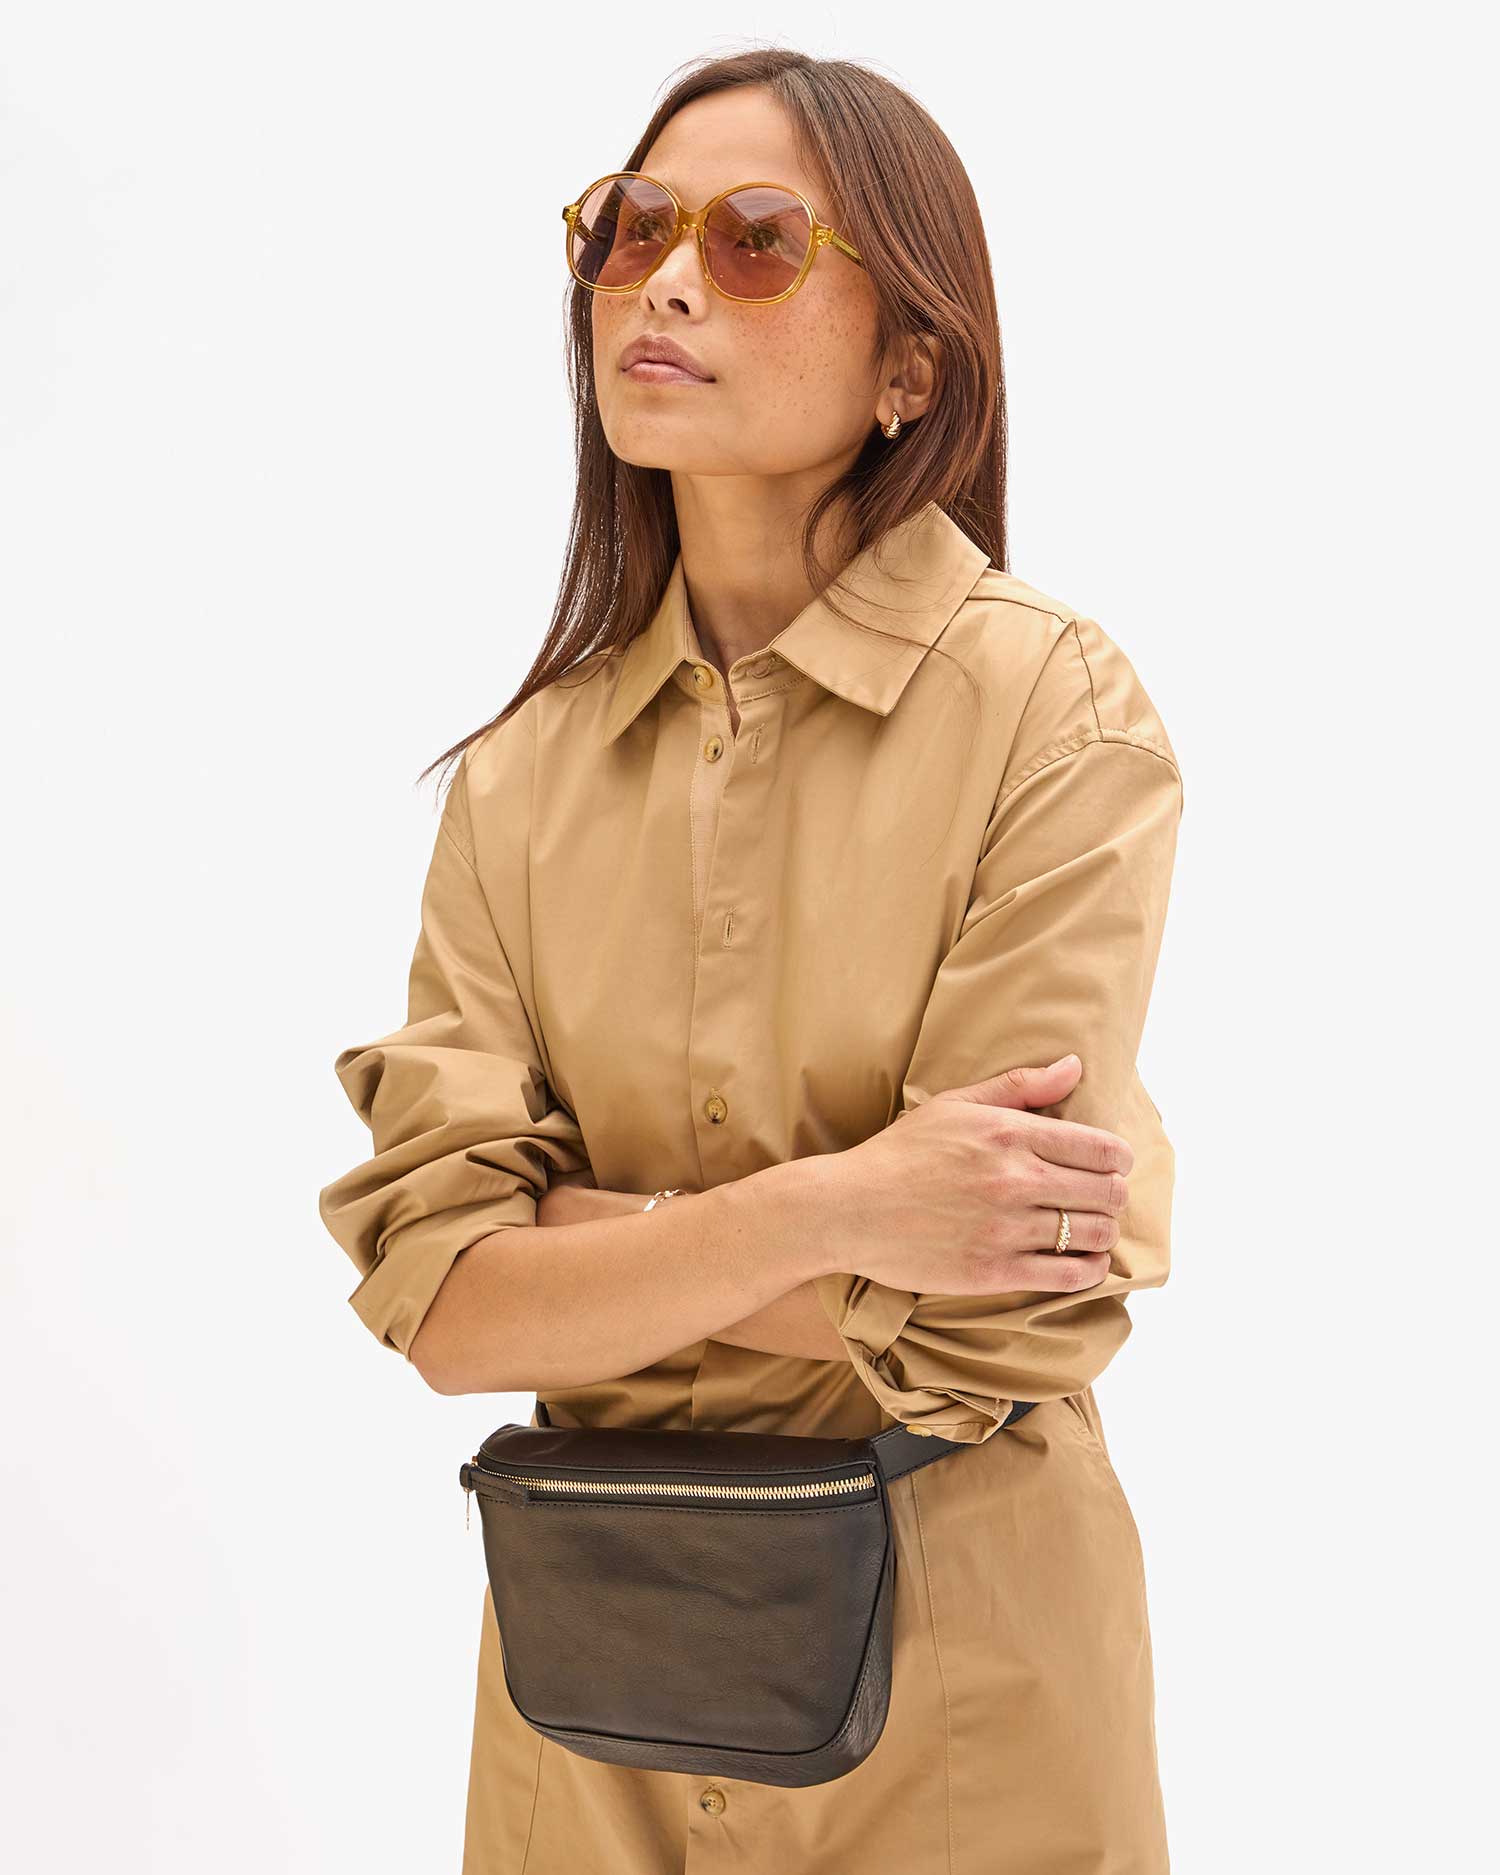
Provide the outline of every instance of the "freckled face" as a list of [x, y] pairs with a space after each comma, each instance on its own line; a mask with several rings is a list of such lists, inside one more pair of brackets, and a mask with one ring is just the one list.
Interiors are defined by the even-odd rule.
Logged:
[[[636, 293], [591, 295], [595, 368], [601, 417], [609, 445], [625, 461], [686, 474], [771, 476], [815, 469], [836, 473], [851, 461], [873, 431], [884, 374], [872, 353], [877, 325], [873, 292], [863, 268], [829, 244], [820, 251], [801, 287], [789, 299], [766, 305], [736, 304], [716, 294], [703, 275], [695, 240], [689, 231]], [[768, 92], [744, 86], [696, 100], [674, 115], [637, 167], [670, 186], [688, 210], [741, 181], [774, 181], [801, 190], [818, 216], [846, 235], [823, 181], [797, 161], [788, 120]], [[641, 380], [620, 370], [620, 356], [630, 341], [646, 335], [672, 338], [714, 375], [711, 382]]]

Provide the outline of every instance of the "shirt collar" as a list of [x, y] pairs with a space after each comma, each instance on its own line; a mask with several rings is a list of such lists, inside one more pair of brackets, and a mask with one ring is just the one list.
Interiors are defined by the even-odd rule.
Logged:
[[[915, 645], [878, 639], [835, 615], [822, 597], [815, 597], [766, 646], [825, 688], [884, 717], [891, 712], [912, 675], [990, 563], [988, 556], [936, 502], [929, 502], [854, 557], [836, 583], [840, 602], [853, 618], [918, 641]], [[653, 618], [620, 655], [616, 685], [605, 714], [603, 741], [609, 744], [629, 725], [683, 662], [706, 661], [687, 611], [683, 563], [680, 550]]]

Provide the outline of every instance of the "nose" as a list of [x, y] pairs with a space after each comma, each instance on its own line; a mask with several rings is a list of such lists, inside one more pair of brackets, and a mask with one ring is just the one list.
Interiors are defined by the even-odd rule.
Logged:
[[672, 246], [643, 285], [643, 294], [658, 301], [675, 298], [693, 304], [705, 294], [707, 289], [697, 249], [696, 232], [690, 227], [683, 227]]

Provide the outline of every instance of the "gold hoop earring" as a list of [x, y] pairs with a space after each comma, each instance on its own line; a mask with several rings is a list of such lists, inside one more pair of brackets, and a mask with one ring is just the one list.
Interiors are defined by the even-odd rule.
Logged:
[[901, 419], [898, 412], [893, 409], [892, 416], [889, 424], [884, 424], [880, 426], [883, 434], [889, 439], [893, 440], [899, 435], [901, 428]]

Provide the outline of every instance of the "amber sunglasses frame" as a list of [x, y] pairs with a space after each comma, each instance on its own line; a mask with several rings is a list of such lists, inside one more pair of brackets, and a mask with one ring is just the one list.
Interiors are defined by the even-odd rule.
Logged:
[[[856, 249], [830, 225], [821, 221], [807, 197], [790, 185], [765, 180], [742, 182], [719, 192], [697, 211], [688, 211], [669, 185], [643, 172], [611, 171], [595, 179], [560, 212], [566, 223], [565, 252], [570, 275], [591, 292], [610, 294], [637, 293], [671, 253], [687, 229], [694, 230], [702, 273], [710, 288], [722, 298], [739, 304], [766, 305], [782, 302], [801, 288], [822, 248], [830, 244], [863, 268], [865, 264]], [[728, 292], [713, 278], [706, 256], [705, 227], [708, 216], [726, 198], [748, 188], [775, 188], [795, 198], [807, 213], [811, 229], [807, 253], [795, 280], [782, 292], [766, 297], [739, 296]], [[574, 266], [572, 252], [574, 230], [584, 202], [600, 184], [620, 177], [641, 179], [662, 190], [673, 204], [677, 222], [659, 257], [639, 280], [627, 286], [600, 286], [584, 278]]]

